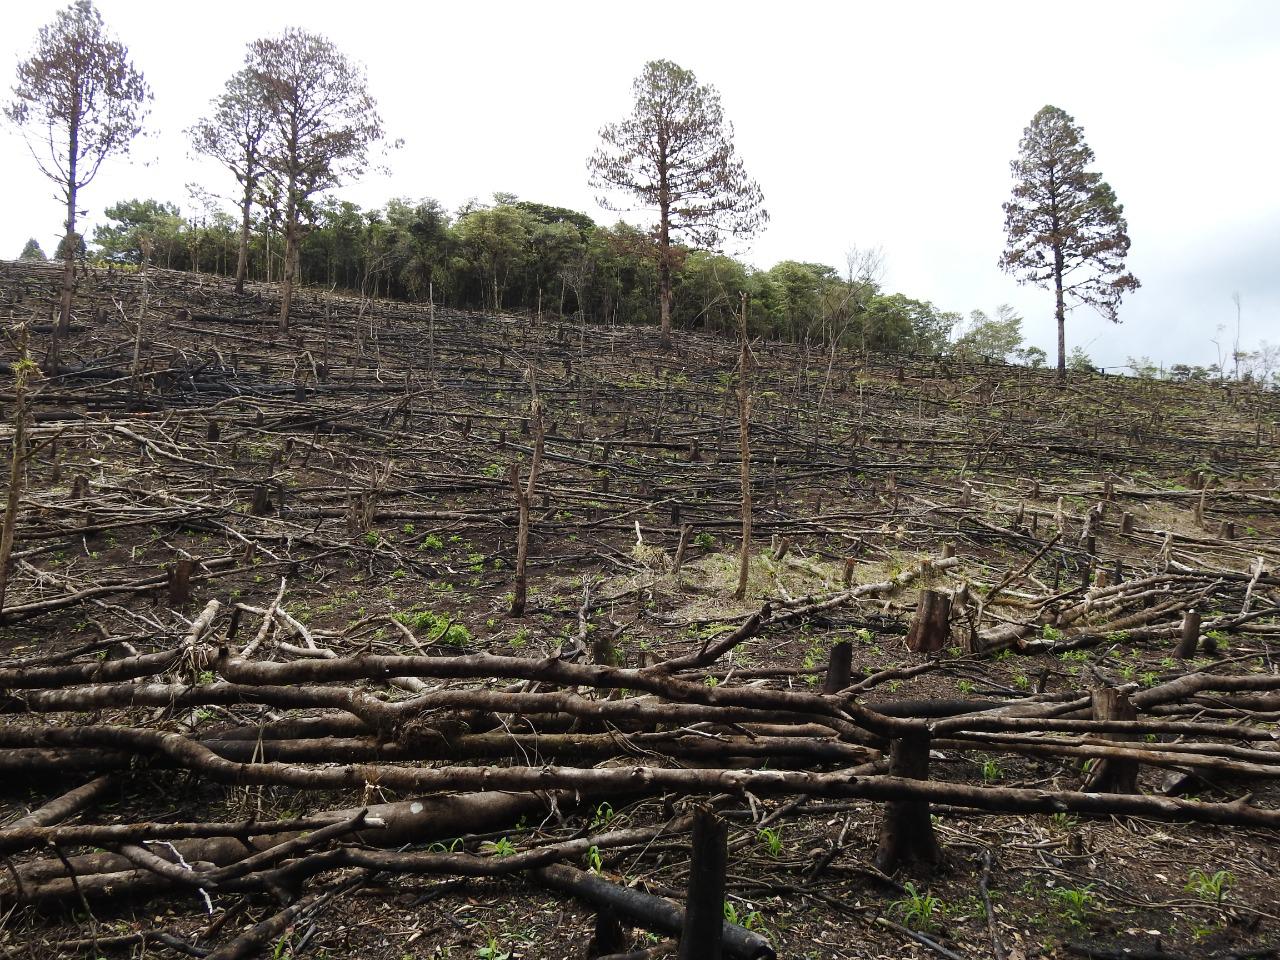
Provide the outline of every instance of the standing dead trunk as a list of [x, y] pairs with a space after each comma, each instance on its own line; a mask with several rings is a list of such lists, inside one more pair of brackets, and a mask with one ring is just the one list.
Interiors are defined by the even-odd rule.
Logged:
[[700, 810], [693, 825], [691, 858], [684, 926], [680, 938], [678, 960], [719, 960], [722, 955], [727, 854], [727, 824], [710, 810]]
[[[928, 870], [941, 862], [942, 854], [934, 834], [928, 801], [887, 801], [884, 808], [875, 863], [884, 872], [891, 873], [904, 865]], [[928, 780], [930, 737], [928, 731], [920, 730], [905, 734], [891, 741], [890, 775], [909, 779]]]
[[745, 292], [741, 296], [741, 309], [739, 325], [740, 341], [738, 403], [739, 409], [741, 513], [742, 532], [741, 537], [739, 580], [734, 598], [741, 600], [745, 598], [749, 575], [752, 522], [752, 500], [750, 482], [750, 452], [749, 433], [751, 396], [749, 387], [750, 355], [747, 327], [747, 298]]
[[240, 229], [235, 284], [235, 292], [238, 296], [243, 294], [248, 272], [249, 252], [249, 244], [251, 232], [252, 190], [253, 180], [246, 180], [244, 193], [241, 205], [242, 217]]
[[298, 261], [298, 214], [295, 184], [291, 181], [288, 187], [288, 196], [286, 209], [285, 242], [279, 323], [279, 331], [288, 332], [294, 285], [296, 281], [296, 265]]
[[823, 694], [835, 694], [849, 686], [851, 681], [852, 644], [848, 641], [840, 641], [833, 646], [830, 652], [828, 669], [823, 688]]
[[23, 469], [26, 458], [27, 402], [29, 378], [36, 373], [34, 365], [28, 356], [28, 328], [24, 323], [19, 329], [19, 360], [14, 366], [15, 381], [14, 388], [13, 436], [9, 480], [3, 525], [0, 529], [0, 613], [4, 611], [18, 513], [21, 501]]
[[429, 280], [428, 339], [430, 369], [434, 372], [436, 361], [434, 327], [434, 299], [433, 282]]
[[[534, 442], [527, 484], [521, 488], [518, 464], [511, 465], [511, 479], [517, 503], [518, 513], [517, 552], [510, 616], [517, 617], [523, 615], [527, 600], [527, 577], [526, 568], [529, 544], [530, 512], [543, 452], [544, 440], [544, 429], [542, 411], [535, 387], [531, 404], [531, 417], [534, 435]], [[531, 368], [529, 372], [531, 387], [533, 383], [533, 372]]]
[[[1057, 376], [1060, 381], [1066, 378], [1065, 316], [1063, 277], [1064, 266], [1063, 253], [1060, 246], [1054, 245], [1055, 315], [1057, 328], [1057, 346], [1058, 350], [1057, 365]], [[1053, 229], [1056, 236], [1059, 229], [1055, 214]]]
[[139, 392], [138, 380], [141, 362], [141, 349], [145, 320], [149, 297], [149, 288], [147, 270], [152, 250], [152, 245], [149, 237], [143, 237], [141, 241], [142, 253], [141, 276], [142, 292], [134, 344], [131, 368], [131, 392], [135, 394]]

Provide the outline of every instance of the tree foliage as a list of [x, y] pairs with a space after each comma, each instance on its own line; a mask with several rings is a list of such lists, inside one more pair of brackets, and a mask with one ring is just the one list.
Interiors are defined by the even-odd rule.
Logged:
[[[57, 334], [64, 334], [69, 327], [75, 279], [73, 259], [80, 244], [76, 229], [78, 192], [94, 180], [103, 162], [110, 156], [127, 153], [133, 138], [140, 132], [151, 93], [143, 77], [129, 59], [127, 48], [108, 34], [100, 14], [90, 0], [76, 0], [38, 31], [36, 46], [29, 58], [19, 63], [12, 100], [4, 107], [7, 118], [22, 131], [40, 171], [57, 186], [59, 198], [66, 206], [64, 237], [60, 247], [64, 263], [62, 293]], [[51, 365], [57, 366], [57, 337], [50, 348]]]
[[1068, 367], [1065, 346], [1065, 300], [1089, 305], [1114, 322], [1124, 294], [1140, 287], [1139, 281], [1124, 268], [1130, 245], [1123, 208], [1101, 174], [1088, 169], [1096, 157], [1073, 118], [1055, 106], [1042, 107], [1024, 132], [1017, 157], [1011, 164], [1014, 182], [1011, 199], [1004, 206], [1007, 247], [1000, 261], [1001, 268], [1017, 277], [1019, 282], [1055, 289], [1058, 330], [1058, 368], [1061, 376]]
[[178, 205], [149, 199], [134, 199], [116, 203], [106, 208], [104, 213], [109, 223], [100, 225], [94, 230], [93, 241], [98, 247], [103, 260], [118, 263], [141, 264], [144, 238], [152, 247], [151, 261], [160, 266], [172, 267], [177, 263], [187, 268], [198, 269], [200, 264], [181, 257], [180, 252], [190, 244], [190, 236]]
[[368, 91], [365, 71], [339, 51], [328, 38], [291, 27], [278, 37], [256, 40], [250, 45], [246, 69], [264, 95], [271, 120], [266, 140], [265, 165], [280, 180], [284, 206], [285, 249], [280, 319], [281, 330], [287, 329], [299, 249], [301, 219], [313, 196], [365, 171], [371, 146], [384, 136], [377, 105]]
[[24, 246], [19, 257], [20, 260], [31, 261], [47, 261], [47, 256], [38, 242], [35, 238], [30, 238]]
[[768, 219], [759, 185], [748, 176], [734, 149], [732, 125], [725, 120], [718, 91], [711, 85], [699, 85], [693, 73], [667, 60], [649, 61], [633, 84], [633, 112], [624, 120], [604, 126], [600, 132], [602, 144], [588, 161], [591, 187], [606, 192], [600, 202], [608, 209], [632, 209], [612, 206], [610, 194], [623, 193], [639, 208], [658, 214], [655, 236], [659, 278], [660, 320], [663, 339], [670, 337], [673, 273], [678, 264], [674, 239], [680, 237], [697, 246], [715, 250], [726, 236], [744, 239], [758, 231]]
[[214, 99], [210, 113], [196, 122], [187, 132], [193, 148], [218, 162], [234, 176], [240, 188], [238, 200], [241, 216], [236, 278], [238, 294], [242, 292], [247, 277], [252, 208], [258, 193], [260, 181], [266, 172], [264, 162], [265, 142], [272, 118], [265, 91], [257, 73], [247, 67], [238, 71], [229, 78], [222, 93]]
[[979, 310], [972, 311], [967, 324], [953, 345], [953, 352], [959, 355], [1005, 361], [1021, 347], [1023, 340], [1021, 326], [1023, 318], [1006, 303], [997, 308], [994, 318]]

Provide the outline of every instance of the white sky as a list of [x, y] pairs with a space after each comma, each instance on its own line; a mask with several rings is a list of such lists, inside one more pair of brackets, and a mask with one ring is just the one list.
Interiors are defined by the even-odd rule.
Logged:
[[[1038, 108], [1050, 102], [1076, 117], [1127, 213], [1133, 245], [1129, 264], [1144, 286], [1125, 303], [1118, 328], [1082, 308], [1068, 316], [1068, 345], [1084, 344], [1097, 363], [1112, 367], [1144, 353], [1161, 362], [1213, 362], [1217, 325], [1226, 323], [1225, 350], [1235, 334], [1234, 290], [1243, 297], [1243, 345], [1280, 341], [1280, 124], [1280, 4], [1264, 0], [1072, 2], [718, 3], [419, 3], [228, 0], [206, 7], [138, 0], [97, 0], [107, 24], [126, 44], [156, 93], [148, 137], [128, 159], [111, 161], [83, 196], [92, 223], [115, 200], [147, 196], [186, 205], [188, 181], [231, 192], [218, 167], [190, 159], [182, 133], [240, 64], [246, 42], [294, 24], [326, 35], [365, 66], [390, 134], [405, 139], [386, 176], [370, 176], [338, 194], [368, 207], [394, 196], [435, 196], [448, 207], [504, 189], [527, 199], [581, 209], [605, 223], [617, 218], [596, 207], [584, 166], [600, 126], [627, 113], [631, 81], [647, 59], [670, 58], [718, 87], [747, 169], [761, 184], [773, 220], [745, 255], [759, 267], [787, 258], [841, 265], [849, 245], [883, 245], [887, 255], [887, 287], [959, 312], [1011, 302], [1025, 315], [1028, 339], [1053, 353], [1052, 294], [1017, 284], [997, 269], [1011, 161], [1022, 131]], [[0, 256], [14, 257], [31, 234], [52, 252], [62, 216], [20, 137], [0, 132], [0, 180], [6, 187], [0, 226]], [[28, 0], [0, 13], [0, 84], [11, 87], [14, 67], [62, 3]]]

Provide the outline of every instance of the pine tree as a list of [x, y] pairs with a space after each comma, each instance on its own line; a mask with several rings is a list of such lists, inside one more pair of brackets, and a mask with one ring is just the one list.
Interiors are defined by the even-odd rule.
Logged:
[[368, 92], [365, 69], [349, 59], [326, 37], [291, 27], [277, 37], [257, 40], [250, 44], [246, 67], [255, 85], [262, 90], [271, 119], [265, 140], [264, 165], [279, 182], [283, 194], [285, 242], [279, 329], [287, 332], [302, 239], [302, 217], [313, 196], [365, 171], [371, 146], [384, 136], [376, 102]]
[[244, 68], [232, 75], [222, 92], [213, 102], [211, 111], [187, 131], [194, 149], [218, 161], [233, 174], [242, 189], [239, 201], [241, 217], [235, 289], [237, 294], [243, 293], [248, 271], [248, 256], [252, 206], [258, 193], [259, 182], [265, 174], [263, 155], [271, 117], [266, 95], [252, 69]]
[[35, 238], [30, 238], [24, 246], [20, 255], [19, 259], [26, 261], [47, 261], [47, 256], [38, 242]]
[[[657, 212], [656, 242], [659, 277], [661, 335], [664, 345], [670, 341], [672, 300], [673, 234], [712, 249], [727, 235], [743, 239], [754, 234], [768, 219], [759, 185], [747, 175], [734, 150], [732, 125], [725, 121], [718, 91], [710, 85], [699, 85], [693, 73], [667, 60], [649, 61], [633, 84], [634, 102], [632, 114], [621, 122], [606, 125], [600, 132], [602, 144], [587, 162], [593, 188], [630, 194], [642, 208]], [[608, 198], [600, 198], [605, 208], [614, 209]]]
[[93, 180], [107, 156], [127, 153], [132, 140], [140, 131], [151, 93], [141, 73], [131, 64], [126, 47], [111, 37], [91, 0], [76, 0], [39, 31], [35, 52], [18, 66], [13, 98], [4, 110], [12, 123], [23, 131], [41, 172], [56, 184], [66, 205], [65, 234], [58, 251], [64, 262], [59, 319], [49, 351], [49, 366], [57, 368], [58, 338], [68, 331], [75, 283], [74, 259], [84, 242], [76, 231], [78, 195]]
[[1065, 315], [1066, 299], [1091, 306], [1108, 319], [1118, 323], [1118, 309], [1124, 293], [1138, 289], [1140, 282], [1124, 268], [1130, 245], [1123, 208], [1101, 174], [1087, 169], [1096, 157], [1073, 118], [1057, 107], [1045, 106], [1035, 116], [1023, 134], [1017, 158], [1010, 164], [1015, 181], [1011, 200], [1003, 206], [1008, 245], [999, 262], [1003, 270], [1016, 276], [1019, 282], [1055, 289], [1058, 336], [1058, 375], [1066, 377]]

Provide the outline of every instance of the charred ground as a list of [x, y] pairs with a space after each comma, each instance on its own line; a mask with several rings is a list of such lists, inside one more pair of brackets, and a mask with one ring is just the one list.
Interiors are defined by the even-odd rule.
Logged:
[[[252, 950], [282, 957], [582, 957], [596, 923], [593, 908], [551, 890], [530, 870], [555, 861], [682, 902], [691, 809], [711, 803], [729, 823], [730, 914], [787, 957], [1111, 956], [1128, 945], [1158, 956], [1275, 955], [1280, 691], [1269, 642], [1280, 634], [1278, 399], [1240, 384], [1181, 385], [1107, 377], [1056, 379], [1047, 371], [754, 343], [751, 432], [755, 549], [746, 598], [736, 601], [739, 479], [736, 344], [688, 334], [661, 352], [651, 330], [474, 314], [311, 293], [294, 302], [295, 328], [279, 335], [269, 288], [238, 299], [221, 279], [152, 270], [146, 288], [136, 274], [86, 274], [60, 372], [34, 381], [13, 563], [0, 636], [5, 784], [3, 956], [231, 954], [237, 937], [264, 921]], [[931, 822], [943, 859], [882, 874], [885, 809], [906, 804], [887, 759], [905, 724], [928, 734]], [[31, 324], [32, 355], [39, 360], [58, 280], [53, 266], [0, 264], [0, 312]], [[539, 431], [533, 390], [542, 405], [542, 465], [530, 503], [529, 599], [523, 616], [510, 617], [518, 514], [511, 467], [525, 483]], [[244, 843], [199, 847], [198, 833], [260, 838], [300, 817], [331, 832], [246, 865]], [[923, 588], [950, 602], [947, 639], [935, 654], [909, 653], [904, 642]], [[1090, 701], [1110, 689], [1136, 708], [1138, 727], [1089, 727]], [[823, 693], [831, 650], [849, 643], [852, 673], [840, 692]], [[1137, 759], [1138, 802], [1081, 788], [1130, 775]], [[1174, 656], [1190, 608], [1203, 618], [1192, 657]], [[368, 806], [384, 813], [394, 842], [353, 820]], [[74, 834], [69, 828], [155, 822], [177, 828]], [[16, 410], [12, 376], [4, 398], [9, 458]], [[93, 786], [60, 811], [43, 805], [86, 783]], [[666, 947], [637, 928], [627, 948]], [[195, 854], [189, 871], [164, 842]]]

